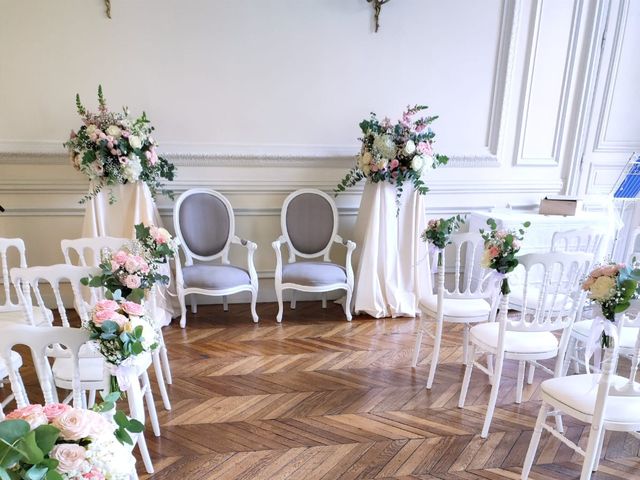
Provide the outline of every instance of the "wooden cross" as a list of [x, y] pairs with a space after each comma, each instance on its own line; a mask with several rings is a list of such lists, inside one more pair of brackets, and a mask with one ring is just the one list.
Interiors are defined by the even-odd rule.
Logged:
[[379, 28], [379, 18], [381, 11], [382, 5], [383, 5], [389, 2], [391, 0], [367, 0], [368, 3], [372, 3], [372, 4], [374, 8], [375, 28], [375, 32], [378, 32]]

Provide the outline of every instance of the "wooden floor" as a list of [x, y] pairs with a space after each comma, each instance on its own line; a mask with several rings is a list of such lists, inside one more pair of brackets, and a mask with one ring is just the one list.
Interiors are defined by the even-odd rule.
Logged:
[[[410, 367], [416, 323], [414, 319], [374, 319], [362, 316], [346, 323], [338, 305], [322, 310], [319, 302], [299, 302], [296, 311], [286, 308], [283, 325], [275, 324], [276, 305], [259, 304], [260, 324], [253, 325], [246, 305], [231, 305], [227, 314], [218, 306], [202, 307], [196, 316], [190, 314], [185, 331], [175, 324], [165, 329], [175, 383], [169, 388], [174, 410], [165, 412], [156, 394], [163, 436], [155, 438], [149, 428], [146, 435], [156, 471], [149, 479], [304, 479], [517, 479], [519, 475], [539, 406], [539, 382], [546, 376], [537, 374], [534, 384], [526, 387], [524, 404], [515, 405], [515, 368], [507, 366], [489, 439], [479, 438], [490, 387], [481, 372], [474, 372], [465, 410], [456, 408], [462, 375], [459, 330], [446, 335], [440, 367], [431, 393], [424, 388], [431, 349], [429, 340], [424, 344], [417, 369]], [[614, 433], [607, 436], [600, 470], [593, 479], [640, 479], [639, 441], [626, 434]], [[582, 457], [544, 433], [532, 479], [578, 479]], [[589, 429], [568, 417], [565, 422], [569, 437], [584, 447]]]

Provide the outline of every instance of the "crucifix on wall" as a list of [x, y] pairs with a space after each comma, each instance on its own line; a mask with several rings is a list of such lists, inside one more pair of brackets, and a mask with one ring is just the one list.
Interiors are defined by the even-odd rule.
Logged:
[[379, 17], [381, 12], [382, 6], [390, 1], [391, 0], [367, 0], [368, 3], [371, 3], [374, 9], [375, 31], [376, 32], [378, 32], [379, 28]]

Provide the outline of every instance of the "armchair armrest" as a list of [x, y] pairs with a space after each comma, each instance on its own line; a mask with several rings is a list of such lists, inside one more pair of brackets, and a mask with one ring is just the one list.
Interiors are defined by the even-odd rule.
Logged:
[[249, 240], [241, 238], [236, 235], [234, 235], [231, 240], [231, 243], [243, 246], [247, 249], [247, 264], [251, 281], [252, 286], [257, 288], [258, 284], [258, 278], [253, 259], [255, 251], [257, 250], [257, 244]]
[[347, 282], [353, 289], [354, 281], [354, 274], [351, 261], [352, 256], [353, 252], [356, 248], [355, 242], [348, 240], [343, 239], [340, 235], [335, 235], [333, 241], [346, 247], [347, 248], [347, 252], [345, 261], [345, 265], [347, 277]]
[[276, 266], [274, 274], [276, 286], [281, 283], [282, 275], [282, 269], [283, 265], [281, 247], [283, 243], [286, 243], [286, 238], [282, 235], [271, 244], [276, 254]]

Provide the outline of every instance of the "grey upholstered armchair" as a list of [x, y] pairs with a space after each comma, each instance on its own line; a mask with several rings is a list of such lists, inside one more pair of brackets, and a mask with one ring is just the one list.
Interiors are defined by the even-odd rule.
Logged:
[[[174, 226], [185, 256], [185, 266], [181, 267], [179, 258], [176, 259], [176, 289], [181, 309], [180, 325], [184, 328], [186, 324], [186, 313], [185, 296], [191, 294], [191, 309], [194, 314], [197, 308], [195, 294], [223, 297], [224, 311], [228, 310], [227, 296], [244, 291], [252, 292], [251, 311], [254, 322], [258, 322], [256, 307], [258, 288], [258, 279], [253, 260], [254, 253], [257, 247], [255, 243], [238, 237], [234, 233], [235, 222], [233, 210], [228, 200], [217, 191], [206, 189], [192, 189], [185, 192], [178, 198], [174, 212]], [[243, 245], [247, 250], [247, 270], [230, 264], [228, 254], [231, 244]], [[220, 264], [195, 264], [194, 260], [209, 262], [219, 260]]]
[[[304, 189], [291, 193], [285, 200], [281, 213], [282, 235], [272, 245], [276, 253], [275, 290], [279, 307], [276, 321], [281, 322], [283, 314], [283, 290], [288, 289], [294, 290], [291, 305], [295, 309], [295, 291], [316, 292], [327, 292], [341, 289], [346, 291], [344, 310], [347, 320], [351, 322], [351, 299], [354, 283], [354, 276], [351, 264], [351, 256], [356, 247], [355, 242], [343, 240], [337, 233], [338, 227], [338, 213], [333, 199], [323, 192], [313, 189]], [[344, 267], [330, 262], [330, 251], [334, 242], [343, 245], [347, 248], [346, 263]], [[281, 249], [282, 244], [287, 244], [289, 255], [288, 263], [283, 264]], [[322, 257], [321, 261], [305, 261], [319, 257]], [[326, 307], [326, 298], [323, 296], [323, 307]], [[296, 261], [296, 257], [300, 257], [303, 261]]]

